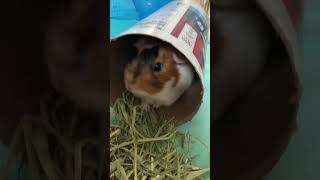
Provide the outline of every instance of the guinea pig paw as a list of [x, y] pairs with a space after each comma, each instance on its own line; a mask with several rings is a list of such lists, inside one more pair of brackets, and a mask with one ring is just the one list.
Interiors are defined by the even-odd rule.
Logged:
[[150, 109], [150, 105], [148, 103], [144, 102], [142, 102], [141, 107], [143, 111], [149, 111]]
[[156, 103], [151, 106], [155, 109], [156, 109], [160, 107], [162, 105], [158, 104], [156, 104]]

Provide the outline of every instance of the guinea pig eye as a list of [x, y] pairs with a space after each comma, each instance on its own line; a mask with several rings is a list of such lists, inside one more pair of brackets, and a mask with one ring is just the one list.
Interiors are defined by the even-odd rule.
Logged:
[[155, 63], [153, 66], [153, 71], [157, 72], [161, 71], [161, 63]]

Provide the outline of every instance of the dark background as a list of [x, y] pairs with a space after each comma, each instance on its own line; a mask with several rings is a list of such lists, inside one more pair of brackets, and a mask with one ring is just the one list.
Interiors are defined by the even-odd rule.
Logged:
[[47, 23], [49, 15], [53, 13], [58, 4], [63, 2], [59, 0], [50, 0], [46, 1], [34, 0], [29, 1], [17, 0], [6, 0], [1, 2], [0, 9], [0, 56], [1, 60], [0, 69], [0, 119], [0, 136], [5, 143], [7, 143], [14, 130], [19, 118], [22, 114], [32, 112], [38, 109], [39, 98], [45, 94], [50, 88], [47, 72], [46, 64], [44, 60], [44, 44], [45, 26]]
[[319, 81], [320, 73], [320, 39], [319, 35], [320, 25], [320, 1], [316, 0], [305, 0], [304, 8], [301, 45], [301, 56], [297, 63], [300, 73], [303, 86], [303, 93], [298, 118], [298, 128], [292, 139], [286, 152], [280, 161], [273, 170], [267, 179], [268, 180], [320, 180], [320, 171], [319, 167], [320, 159], [320, 130], [319, 132], [320, 124], [319, 112], [320, 104], [320, 79]]

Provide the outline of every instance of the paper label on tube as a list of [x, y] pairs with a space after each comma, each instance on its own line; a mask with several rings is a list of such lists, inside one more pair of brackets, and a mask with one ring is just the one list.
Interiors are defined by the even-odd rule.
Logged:
[[186, 46], [187, 45], [192, 51], [195, 45], [196, 39], [198, 35], [196, 31], [188, 24], [185, 24], [181, 32], [178, 37], [179, 40], [185, 42]]
[[[206, 42], [208, 42], [208, 19], [204, 15], [200, 13], [199, 7], [193, 6], [189, 6], [185, 13], [183, 15], [180, 19], [171, 33], [171, 35], [172, 35], [176, 37], [181, 41], [182, 40], [187, 47], [188, 45], [193, 48], [190, 49], [200, 66], [203, 72], [204, 66], [205, 50], [206, 46]], [[179, 38], [182, 34], [183, 38]]]

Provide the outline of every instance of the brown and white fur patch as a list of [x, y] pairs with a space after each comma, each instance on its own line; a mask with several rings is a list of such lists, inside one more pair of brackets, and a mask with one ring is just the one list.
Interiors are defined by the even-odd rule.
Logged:
[[[159, 74], [155, 74], [156, 78], [153, 83], [152, 77], [153, 75], [147, 67], [143, 67], [142, 69], [138, 70], [139, 63], [137, 59], [128, 64], [125, 69], [125, 85], [127, 89], [142, 100], [142, 104], [146, 107], [151, 104], [153, 107], [168, 106], [172, 105], [190, 86], [193, 80], [194, 75], [194, 71], [192, 66], [186, 59], [182, 59], [182, 57], [177, 55], [177, 53], [175, 49], [169, 46], [164, 45], [159, 48], [158, 55], [154, 62], [160, 62], [163, 66], [163, 72], [159, 72]], [[144, 49], [151, 48], [159, 44], [157, 42], [144, 44], [142, 44], [148, 41], [143, 40], [134, 44], [136, 45], [139, 53]], [[138, 71], [136, 70], [140, 71], [138, 77], [134, 78], [134, 71]]]

